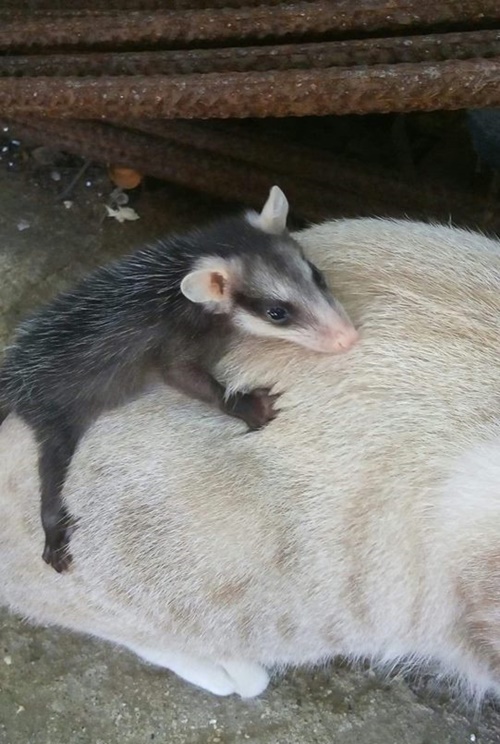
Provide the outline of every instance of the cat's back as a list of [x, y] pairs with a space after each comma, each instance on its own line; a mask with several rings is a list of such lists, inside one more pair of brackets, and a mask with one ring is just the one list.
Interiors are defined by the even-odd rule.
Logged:
[[[338, 653], [393, 661], [407, 655], [419, 660], [429, 656], [477, 677], [481, 660], [475, 649], [486, 645], [478, 633], [486, 627], [488, 635], [497, 606], [490, 601], [488, 622], [481, 625], [485, 586], [495, 597], [495, 554], [500, 527], [500, 473], [487, 465], [496, 457], [500, 393], [499, 357], [500, 261], [497, 241], [444, 227], [392, 221], [346, 220], [315, 227], [299, 236], [360, 329], [362, 340], [344, 356], [315, 355], [284, 344], [249, 340], [224, 361], [220, 369], [234, 388], [277, 384], [282, 393], [280, 416], [260, 433], [243, 437], [239, 423], [227, 421], [168, 390], [152, 394], [100, 421], [77, 454], [66, 492], [70, 509], [80, 517], [80, 528], [74, 536], [75, 582], [68, 585], [63, 624], [102, 633], [111, 616], [119, 617], [122, 633], [141, 633], [203, 653], [244, 656], [266, 663], [318, 661]], [[3, 593], [18, 610], [56, 622], [49, 600], [40, 593], [41, 571], [36, 554], [37, 539], [16, 527], [18, 543], [3, 547], [2, 559], [12, 577], [33, 553], [33, 565], [22, 586], [9, 581]], [[29, 515], [29, 466], [23, 463], [17, 487], [18, 501]], [[27, 440], [15, 422], [8, 423], [16, 441]], [[13, 451], [2, 432], [4, 462]], [[2, 501], [5, 522], [17, 518]]]

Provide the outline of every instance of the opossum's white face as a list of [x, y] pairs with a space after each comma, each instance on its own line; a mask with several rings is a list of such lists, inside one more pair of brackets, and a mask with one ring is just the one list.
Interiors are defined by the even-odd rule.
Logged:
[[[242, 251], [226, 256], [210, 256], [200, 259], [191, 273], [182, 282], [181, 289], [185, 296], [193, 302], [202, 303], [213, 312], [227, 314], [236, 328], [253, 335], [289, 341], [318, 352], [335, 353], [346, 350], [356, 342], [358, 334], [341, 305], [333, 297], [321, 272], [305, 258], [300, 247], [286, 232], [288, 205], [285, 195], [274, 186], [261, 213], [248, 212], [246, 219], [255, 231], [256, 251]], [[257, 250], [258, 236], [265, 232], [265, 251], [261, 246]]]
[[278, 338], [295, 343], [318, 352], [334, 353], [346, 350], [356, 342], [358, 336], [357, 332], [341, 306], [332, 296], [322, 275], [317, 268], [302, 259], [300, 269], [300, 278], [297, 273], [290, 282], [289, 275], [280, 274], [263, 265], [254, 269], [251, 281], [245, 281], [246, 286], [236, 293], [232, 311], [233, 322], [242, 330], [256, 336]]

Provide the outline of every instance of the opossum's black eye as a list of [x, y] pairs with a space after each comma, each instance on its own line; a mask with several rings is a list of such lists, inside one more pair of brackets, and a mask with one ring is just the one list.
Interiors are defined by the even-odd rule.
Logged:
[[327, 284], [325, 278], [323, 274], [315, 265], [310, 262], [308, 262], [310, 268], [312, 273], [313, 280], [318, 287], [322, 290], [327, 290]]
[[271, 307], [267, 310], [267, 315], [270, 320], [275, 323], [281, 324], [285, 322], [289, 319], [289, 313], [287, 309], [281, 306], [277, 306]]

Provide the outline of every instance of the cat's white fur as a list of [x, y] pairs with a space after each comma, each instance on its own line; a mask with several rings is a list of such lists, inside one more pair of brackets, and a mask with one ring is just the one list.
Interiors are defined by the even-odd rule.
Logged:
[[67, 481], [66, 500], [81, 524], [71, 540], [75, 566], [68, 575], [58, 575], [43, 563], [35, 444], [29, 431], [12, 416], [0, 428], [0, 600], [32, 621], [55, 624], [123, 644], [145, 658], [217, 694], [258, 695], [268, 684], [267, 668], [323, 662], [339, 654], [389, 665], [434, 663], [441, 673], [456, 676], [473, 695], [500, 694], [500, 242], [448, 227], [398, 221], [360, 219], [324, 223], [298, 235], [310, 256], [324, 271], [362, 333], [359, 344], [342, 356], [317, 355], [282, 342], [247, 340], [225, 360], [221, 372], [233, 388], [273, 385], [281, 392], [279, 417], [260, 432], [244, 436], [244, 426], [163, 387], [102, 418], [82, 442]]

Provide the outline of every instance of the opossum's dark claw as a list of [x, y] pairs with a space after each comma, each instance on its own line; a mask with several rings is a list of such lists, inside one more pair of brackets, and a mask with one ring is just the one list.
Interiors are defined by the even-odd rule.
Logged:
[[274, 408], [274, 404], [279, 396], [278, 394], [270, 394], [269, 389], [263, 388], [258, 388], [247, 394], [239, 394], [234, 397], [226, 410], [226, 412], [245, 421], [250, 431], [254, 431], [260, 429], [276, 417], [277, 412]]
[[62, 573], [68, 569], [72, 561], [72, 557], [68, 549], [70, 533], [67, 529], [62, 529], [56, 536], [52, 536], [50, 541], [47, 539], [42, 557], [45, 562], [53, 567], [58, 573]]
[[260, 397], [267, 400], [274, 402], [281, 397], [281, 393], [275, 393], [271, 394], [269, 388], [257, 388], [251, 391], [250, 395]]
[[260, 416], [262, 419], [262, 426], [275, 419], [278, 413], [274, 407], [274, 403], [278, 400], [282, 393], [271, 394], [269, 389], [265, 388], [256, 388], [249, 395], [254, 399], [254, 403], [257, 412], [260, 412]]

